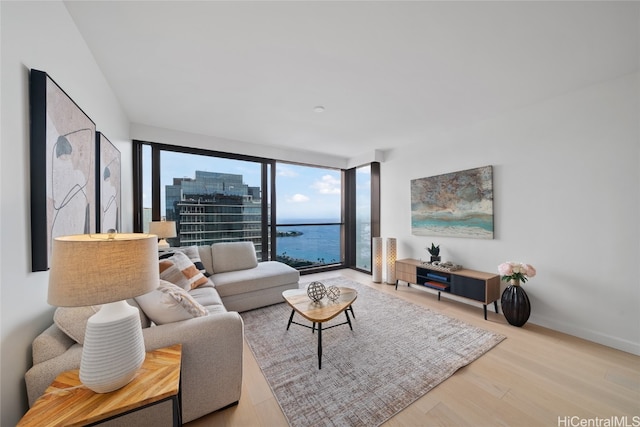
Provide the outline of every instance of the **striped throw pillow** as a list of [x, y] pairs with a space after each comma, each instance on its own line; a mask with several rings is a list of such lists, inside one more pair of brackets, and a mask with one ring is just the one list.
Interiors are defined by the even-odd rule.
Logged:
[[171, 257], [159, 261], [160, 279], [168, 281], [186, 290], [190, 290], [209, 283], [209, 281], [188, 257], [188, 256], [181, 252], [174, 252]]

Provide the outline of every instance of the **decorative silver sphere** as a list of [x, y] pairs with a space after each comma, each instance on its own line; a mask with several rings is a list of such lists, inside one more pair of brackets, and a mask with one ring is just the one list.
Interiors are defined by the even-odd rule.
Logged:
[[327, 290], [326, 292], [327, 296], [332, 302], [336, 302], [340, 296], [340, 290], [338, 287], [334, 286], [330, 286]]
[[325, 285], [320, 282], [315, 281], [310, 283], [307, 289], [307, 294], [312, 301], [317, 302], [321, 300], [326, 294], [326, 289]]

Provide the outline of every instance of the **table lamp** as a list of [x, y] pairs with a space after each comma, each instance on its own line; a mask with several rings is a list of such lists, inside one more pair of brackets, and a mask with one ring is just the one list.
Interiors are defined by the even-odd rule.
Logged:
[[153, 221], [149, 223], [149, 233], [157, 235], [160, 240], [158, 243], [158, 249], [163, 250], [168, 249], [170, 246], [165, 239], [168, 238], [172, 238], [177, 236], [176, 231], [176, 225], [175, 221], [167, 221], [163, 220], [161, 221]]
[[82, 383], [90, 389], [98, 393], [105, 393], [119, 389], [131, 381], [144, 361], [145, 350], [138, 309], [128, 304], [125, 300], [153, 291], [159, 284], [159, 271], [157, 255], [157, 239], [154, 235], [135, 233], [109, 233], [105, 234], [75, 235], [58, 237], [53, 240], [48, 291], [48, 303], [55, 306], [76, 307], [102, 304], [101, 309], [88, 320], [85, 334], [79, 376]]

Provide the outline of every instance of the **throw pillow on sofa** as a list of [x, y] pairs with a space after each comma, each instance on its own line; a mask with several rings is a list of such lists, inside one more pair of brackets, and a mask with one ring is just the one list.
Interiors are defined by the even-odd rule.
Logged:
[[188, 256], [181, 252], [175, 252], [170, 257], [159, 261], [160, 279], [170, 282], [186, 290], [190, 290], [209, 283], [208, 279], [202, 274], [188, 257]]
[[164, 280], [160, 280], [160, 284], [157, 289], [141, 296], [135, 297], [135, 300], [148, 317], [157, 325], [181, 321], [196, 317], [207, 316], [208, 312], [205, 307], [198, 303], [187, 291], [182, 288]]
[[[100, 310], [101, 305], [93, 305], [95, 306], [72, 307], [60, 307], [56, 308], [53, 319], [56, 326], [68, 336], [79, 344], [83, 345], [88, 319]], [[133, 299], [128, 299], [127, 303], [139, 309], [139, 314], [142, 328], [146, 328], [150, 326], [149, 320]]]
[[84, 340], [87, 322], [90, 317], [97, 313], [101, 306], [72, 307], [58, 307], [54, 313], [54, 323], [68, 336], [78, 343], [82, 345]]
[[171, 257], [177, 252], [181, 252], [185, 254], [191, 261], [201, 273], [207, 277], [209, 276], [203, 263], [200, 257], [199, 251], [197, 246], [190, 246], [188, 247], [177, 247], [171, 248], [167, 251], [161, 253], [158, 259], [166, 259]]

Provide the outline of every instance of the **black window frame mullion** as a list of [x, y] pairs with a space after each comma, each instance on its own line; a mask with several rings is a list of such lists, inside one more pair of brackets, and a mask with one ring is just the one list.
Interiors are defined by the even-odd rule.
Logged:
[[[133, 192], [133, 228], [134, 232], [139, 233], [143, 232], [142, 222], [143, 210], [142, 206], [143, 180], [142, 173], [143, 169], [142, 160], [142, 153], [143, 145], [133, 140], [132, 166], [133, 168]], [[122, 230], [118, 230], [120, 233]]]
[[371, 237], [380, 237], [381, 223], [381, 167], [380, 162], [370, 162], [371, 186]]
[[356, 226], [356, 167], [343, 171], [343, 221], [344, 225], [343, 229], [344, 255], [344, 263], [346, 267], [354, 269], [356, 266], [356, 238], [355, 234]]
[[151, 178], [152, 200], [152, 221], [158, 221], [162, 219], [160, 213], [161, 209], [160, 203], [161, 197], [161, 186], [160, 171], [161, 165], [160, 154], [161, 150], [152, 144], [151, 149], [152, 150], [151, 157]]

